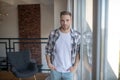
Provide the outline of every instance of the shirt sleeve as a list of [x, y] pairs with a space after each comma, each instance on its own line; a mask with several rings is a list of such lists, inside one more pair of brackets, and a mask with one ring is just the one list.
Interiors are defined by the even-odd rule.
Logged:
[[77, 46], [77, 53], [80, 53], [80, 46], [81, 42], [81, 38], [80, 34], [78, 39]]
[[51, 55], [51, 54], [53, 50], [52, 37], [52, 32], [51, 32], [48, 38], [48, 41], [45, 47], [45, 53], [46, 51], [45, 55]]

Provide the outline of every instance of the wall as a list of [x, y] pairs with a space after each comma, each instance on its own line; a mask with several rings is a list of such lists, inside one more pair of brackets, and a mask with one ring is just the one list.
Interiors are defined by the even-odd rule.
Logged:
[[[33, 4], [38, 3], [36, 4], [40, 3], [41, 11], [41, 37], [44, 38], [44, 37], [47, 38], [51, 30], [53, 30], [53, 28], [55, 28], [59, 27], [59, 19], [60, 11], [68, 9], [67, 8], [67, 0], [2, 0], [0, 1], [1, 5], [0, 3], [0, 8], [4, 8], [4, 12], [8, 13], [8, 16], [5, 16], [1, 19], [3, 19], [2, 23], [0, 20], [0, 38], [17, 38], [18, 36], [18, 22], [17, 7], [18, 4]], [[45, 45], [42, 45], [42, 63], [44, 63], [43, 66], [43, 68], [47, 68], [47, 63], [46, 65], [45, 57], [44, 55], [45, 51], [44, 49]], [[0, 47], [0, 57], [4, 57], [6, 56], [5, 52], [1, 46]]]
[[[1, 0], [0, 2], [1, 4], [1, 8], [4, 10], [1, 10], [9, 14], [7, 15], [9, 16], [3, 16], [2, 19], [4, 20], [0, 21], [0, 38], [10, 37], [8, 38], [14, 37], [12, 38], [16, 37], [14, 38], [18, 37], [18, 22], [17, 9], [17, 5], [20, 4], [40, 4], [41, 6], [41, 17], [42, 15], [41, 20], [41, 37], [47, 37], [49, 30], [49, 29], [53, 28], [54, 24], [54, 18], [53, 9], [54, 11], [53, 7], [53, 3], [44, 2], [49, 0], [31, 0], [27, 1], [25, 0], [16, 0], [18, 1], [14, 0], [6, 0], [8, 1]], [[46, 29], [47, 27], [47, 31]]]
[[18, 37], [18, 22], [17, 9], [17, 5], [20, 4], [35, 4], [37, 3], [38, 5], [38, 2], [41, 6], [41, 37], [48, 37], [49, 32], [54, 28], [56, 28], [60, 26], [59, 21], [59, 16], [61, 11], [66, 10], [67, 10], [67, 0], [53, 0], [55, 1], [51, 0], [52, 1], [48, 0], [28, 0], [30, 1], [26, 0], [2, 0], [0, 1], [1, 5], [0, 6], [2, 7], [4, 12], [8, 13], [8, 16], [3, 16], [3, 21], [0, 21], [0, 38], [11, 37], [15, 38]]
[[[17, 5], [22, 4], [40, 4], [41, 10], [41, 23], [40, 21], [41, 25], [41, 37], [48, 37], [49, 32], [53, 29], [54, 25], [54, 8], [53, 1], [50, 2], [46, 2], [50, 0], [0, 0], [0, 10], [2, 10], [2, 12], [8, 13], [8, 16], [3, 16], [1, 17], [0, 15], [0, 38], [18, 38], [18, 20]], [[0, 44], [0, 57], [6, 57], [6, 55], [5, 46]], [[44, 50], [44, 47], [43, 48]]]
[[64, 10], [67, 10], [67, 0], [54, 0], [54, 28], [58, 28], [60, 26], [59, 22], [60, 24], [59, 20], [60, 22], [60, 17], [59, 19], [60, 15], [60, 12]]
[[53, 5], [51, 6], [42, 4], [41, 7], [41, 20], [42, 18], [41, 23], [41, 37], [48, 37], [49, 32], [54, 28], [54, 6]]

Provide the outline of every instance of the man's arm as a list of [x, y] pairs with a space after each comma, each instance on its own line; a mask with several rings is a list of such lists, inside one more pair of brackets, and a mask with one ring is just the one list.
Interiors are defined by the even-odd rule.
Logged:
[[80, 56], [79, 52], [76, 56], [74, 65], [70, 68], [71, 73], [72, 72], [76, 71], [77, 68], [80, 60]]
[[50, 57], [50, 55], [46, 55], [46, 59], [48, 67], [52, 70], [55, 70], [56, 69], [54, 65], [52, 65]]
[[80, 59], [80, 55], [79, 52], [76, 56], [74, 65], [73, 66], [77, 67], [79, 63]]

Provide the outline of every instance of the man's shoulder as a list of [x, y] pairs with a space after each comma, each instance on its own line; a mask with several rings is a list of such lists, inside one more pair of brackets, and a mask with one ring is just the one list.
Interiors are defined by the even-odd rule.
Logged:
[[78, 30], [72, 29], [71, 30], [74, 35], [81, 35], [80, 32], [76, 31]]
[[56, 34], [57, 32], [58, 34], [59, 29], [57, 28], [58, 29], [54, 29], [49, 33], [52, 35]]

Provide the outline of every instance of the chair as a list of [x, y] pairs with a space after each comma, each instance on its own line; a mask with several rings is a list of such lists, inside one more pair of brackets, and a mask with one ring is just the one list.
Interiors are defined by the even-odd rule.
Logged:
[[21, 80], [21, 78], [26, 78], [30, 77], [34, 75], [34, 79], [36, 80], [36, 78], [35, 74], [38, 72], [37, 65], [35, 62], [31, 61], [30, 57], [30, 53], [27, 49], [26, 51], [12, 52], [7, 53], [8, 55], [8, 63], [10, 64], [11, 68], [12, 69], [10, 69], [13, 74], [18, 78], [20, 79], [18, 80]]

